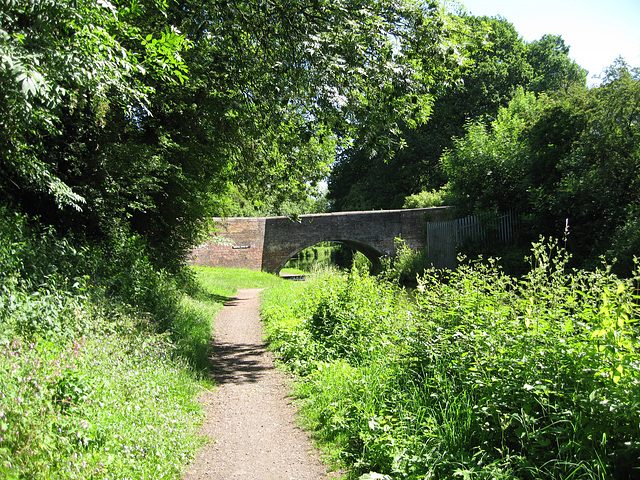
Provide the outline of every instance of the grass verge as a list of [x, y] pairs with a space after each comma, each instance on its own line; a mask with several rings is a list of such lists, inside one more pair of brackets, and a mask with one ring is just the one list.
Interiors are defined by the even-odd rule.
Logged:
[[65, 326], [60, 333], [23, 331], [14, 322], [12, 335], [0, 340], [0, 477], [10, 479], [32, 478], [36, 479], [137, 478], [179, 478], [182, 469], [200, 443], [197, 427], [202, 415], [195, 398], [201, 384], [190, 365], [177, 354], [177, 346], [168, 336], [155, 333], [149, 324], [149, 318], [129, 307], [103, 304], [74, 296], [63, 296], [50, 292], [14, 305], [13, 315], [5, 319], [4, 328], [10, 321], [33, 320], [34, 306], [49, 307], [51, 318]]
[[71, 286], [52, 282], [34, 291], [19, 282], [19, 278], [9, 275], [1, 278], [0, 315], [0, 477], [9, 480], [27, 478], [38, 479], [179, 478], [202, 441], [197, 433], [203, 412], [196, 399], [202, 388], [210, 388], [205, 376], [213, 319], [225, 299], [233, 295], [237, 288], [261, 288], [281, 281], [276, 277], [256, 272], [219, 269], [194, 269], [197, 282], [188, 296], [168, 284], [155, 295], [173, 297], [163, 317], [168, 328], [160, 331], [155, 317], [138, 307], [125, 304], [108, 297], [105, 290], [84, 277]]

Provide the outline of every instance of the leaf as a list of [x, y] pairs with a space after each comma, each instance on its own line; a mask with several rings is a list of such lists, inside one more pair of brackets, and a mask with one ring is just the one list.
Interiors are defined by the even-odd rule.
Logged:
[[358, 480], [393, 480], [392, 477], [374, 472], [369, 472], [369, 473], [361, 475]]
[[368, 425], [371, 430], [375, 430], [378, 428], [378, 424], [375, 418], [371, 418], [368, 422]]
[[29, 77], [30, 76], [25, 76], [25, 77], [22, 81], [22, 92], [23, 94], [27, 94], [27, 93], [33, 96], [37, 95], [37, 85], [33, 78]]
[[103, 7], [109, 10], [110, 10], [114, 17], [115, 18], [117, 18], [117, 10], [115, 6], [110, 2], [107, 0], [98, 0], [98, 3]]
[[7, 64], [9, 70], [13, 70], [14, 68], [14, 62], [11, 56], [7, 55], [2, 55], [1, 57], [1, 61], [3, 64]]

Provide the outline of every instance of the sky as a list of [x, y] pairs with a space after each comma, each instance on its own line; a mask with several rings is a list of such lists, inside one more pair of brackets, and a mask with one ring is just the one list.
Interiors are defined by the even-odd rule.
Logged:
[[640, 67], [640, 0], [458, 0], [465, 6], [467, 11], [475, 16], [501, 16], [514, 25], [517, 32], [528, 42], [539, 39], [545, 34], [561, 35], [566, 45], [570, 47], [569, 55], [582, 67], [589, 71], [587, 79], [590, 86], [599, 84], [597, 77], [621, 55], [631, 67]]

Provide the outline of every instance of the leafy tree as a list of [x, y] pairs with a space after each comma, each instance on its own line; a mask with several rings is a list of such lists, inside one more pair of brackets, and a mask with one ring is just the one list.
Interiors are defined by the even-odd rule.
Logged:
[[221, 209], [221, 216], [226, 217], [248, 217], [271, 216], [287, 216], [291, 218], [304, 214], [326, 213], [328, 208], [325, 196], [325, 192], [319, 188], [314, 192], [303, 198], [298, 200], [290, 199], [280, 203], [276, 202], [272, 198], [256, 199], [249, 199], [244, 196], [237, 187], [232, 186], [225, 196]]
[[476, 33], [468, 38], [473, 46], [469, 48], [471, 60], [463, 68], [458, 82], [442, 82], [436, 87], [437, 97], [434, 103], [432, 116], [427, 123], [414, 130], [404, 127], [402, 133], [407, 146], [391, 156], [379, 151], [377, 155], [359, 151], [361, 145], [356, 144], [341, 157], [331, 176], [329, 195], [335, 210], [359, 208], [400, 208], [405, 197], [423, 190], [439, 189], [448, 181], [438, 161], [444, 150], [452, 147], [452, 138], [464, 135], [467, 122], [494, 119], [499, 108], [506, 106], [519, 87], [535, 92], [555, 90], [573, 85], [585, 85], [586, 72], [568, 57], [568, 49], [560, 37], [545, 35], [541, 40], [528, 43], [524, 42], [510, 23], [502, 18], [476, 17], [464, 14], [460, 17], [470, 31]]
[[[47, 161], [48, 139], [60, 135], [59, 122], [62, 110], [73, 111], [87, 104], [93, 121], [99, 124], [104, 121], [109, 102], [114, 100], [126, 108], [147, 107], [151, 88], [139, 80], [141, 71], [173, 81], [183, 80], [186, 67], [178, 55], [185, 46], [184, 38], [170, 30], [163, 33], [162, 38], [143, 44], [146, 32], [132, 24], [145, 13], [129, 8], [118, 9], [109, 2], [54, 0], [40, 2], [4, 2], [0, 11], [0, 84], [4, 94], [0, 102], [2, 161], [1, 186], [7, 198], [18, 200], [23, 191], [52, 195], [58, 206], [70, 205], [79, 211], [86, 200], [61, 179], [55, 167]], [[149, 10], [162, 8], [150, 2]]]
[[163, 23], [160, 27], [152, 21], [164, 17], [167, 5], [151, 1], [120, 5], [109, 2], [50, 0], [41, 2], [4, 2], [0, 19], [0, 46], [2, 54], [0, 81], [6, 94], [0, 102], [2, 114], [0, 140], [2, 146], [0, 186], [5, 200], [11, 206], [58, 228], [61, 233], [71, 229], [75, 234], [91, 239], [118, 241], [120, 230], [129, 231], [128, 221], [135, 212], [150, 208], [151, 191], [160, 189], [164, 179], [149, 173], [167, 169], [159, 158], [148, 159], [140, 147], [134, 161], [121, 154], [123, 141], [135, 132], [141, 118], [149, 114], [155, 95], [154, 84], [180, 84], [186, 80], [187, 67], [181, 56], [190, 44], [174, 26]]
[[571, 240], [574, 252], [581, 260], [593, 265], [599, 256], [606, 253], [610, 262], [618, 258], [617, 270], [629, 275], [633, 266], [632, 255], [640, 255], [637, 232], [633, 231], [632, 225], [637, 225], [637, 216], [640, 206], [640, 68], [631, 69], [622, 59], [618, 59], [606, 72], [601, 86], [591, 89], [585, 107], [586, 123], [578, 141], [573, 144], [569, 153], [563, 157], [561, 164], [562, 178], [559, 189], [558, 199], [571, 223]]
[[[272, 213], [292, 213], [292, 205], [305, 201], [324, 177], [337, 149], [354, 137], [366, 139], [372, 123], [392, 132], [399, 119], [420, 120], [428, 114], [430, 96], [428, 89], [436, 72], [444, 67], [416, 56], [415, 49], [428, 50], [446, 60], [450, 34], [439, 9], [409, 2], [387, 2], [345, 1], [337, 2], [271, 4], [265, 7], [262, 2], [229, 3], [225, 2], [188, 3], [181, 28], [194, 46], [185, 55], [193, 78], [183, 87], [172, 87], [163, 105], [173, 105], [163, 116], [172, 119], [175, 106], [197, 104], [205, 119], [192, 116], [194, 122], [210, 122], [203, 130], [209, 137], [181, 150], [181, 158], [193, 156], [189, 163], [200, 164], [207, 156], [222, 164], [217, 170], [218, 193], [224, 193], [225, 185], [233, 184], [240, 196], [255, 204], [262, 211]], [[393, 148], [393, 135], [379, 137], [380, 148]], [[144, 122], [144, 128], [155, 128], [156, 112]], [[220, 214], [230, 210], [215, 206], [211, 211]], [[189, 135], [203, 127], [188, 125]], [[185, 119], [181, 119], [176, 129], [184, 128]], [[179, 17], [184, 9], [173, 13]], [[165, 131], [167, 122], [160, 122]]]
[[548, 91], [555, 91], [566, 90], [575, 85], [585, 85], [587, 72], [569, 57], [569, 49], [560, 35], [543, 35], [541, 39], [527, 44], [527, 50], [526, 57], [533, 70], [533, 76], [529, 84], [529, 89], [537, 93]]
[[639, 205], [640, 157], [639, 151], [640, 79], [639, 71], [618, 60], [608, 71], [601, 86], [592, 89], [574, 88], [556, 94], [537, 97], [533, 93], [519, 92], [507, 107], [500, 110], [496, 119], [489, 126], [479, 122], [470, 123], [465, 136], [454, 141], [454, 147], [442, 157], [443, 167], [450, 180], [450, 192], [456, 196], [458, 205], [465, 211], [474, 212], [516, 210], [524, 214], [528, 231], [524, 239], [523, 249], [539, 235], [563, 237], [575, 264], [584, 267], [595, 267], [600, 261], [600, 256], [605, 254], [618, 273], [629, 275], [634, 267], [632, 258], [640, 252], [637, 231]]
[[488, 127], [480, 122], [469, 123], [466, 136], [454, 140], [454, 147], [443, 155], [442, 162], [443, 169], [450, 181], [450, 193], [457, 198], [457, 203], [463, 211], [471, 213], [478, 211], [503, 211], [512, 208], [521, 209], [527, 202], [527, 189], [523, 182], [526, 178], [531, 157], [526, 137], [526, 133], [539, 114], [541, 106], [534, 93], [520, 89], [508, 105], [500, 109], [496, 118]]
[[[337, 148], [356, 137], [366, 141], [372, 125], [376, 131], [397, 131], [398, 121], [421, 122], [429, 115], [430, 88], [449, 62], [455, 63], [455, 35], [442, 10], [434, 3], [355, 0], [309, 2], [231, 2], [215, 0], [200, 2], [49, 0], [38, 3], [3, 5], [0, 19], [1, 83], [7, 94], [0, 102], [2, 161], [0, 184], [6, 201], [16, 208], [84, 238], [117, 242], [124, 231], [142, 237], [156, 266], [178, 268], [180, 260], [203, 229], [203, 218], [222, 212], [227, 189], [233, 184], [246, 198], [281, 204], [305, 198], [323, 176]], [[393, 148], [395, 135], [378, 135], [377, 148]]]

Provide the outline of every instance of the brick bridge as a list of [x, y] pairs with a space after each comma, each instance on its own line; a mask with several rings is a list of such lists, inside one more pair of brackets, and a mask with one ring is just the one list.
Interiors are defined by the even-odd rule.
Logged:
[[415, 250], [426, 248], [430, 243], [429, 254], [430, 262], [436, 267], [451, 267], [455, 262], [454, 240], [432, 238], [437, 231], [428, 234], [428, 223], [448, 220], [447, 207], [430, 208], [303, 215], [294, 220], [287, 217], [271, 217], [214, 219], [219, 226], [210, 240], [194, 248], [189, 263], [194, 265], [242, 268], [278, 273], [291, 258], [303, 249], [325, 241], [341, 242], [363, 253], [375, 265], [379, 265], [380, 256], [395, 256], [395, 238], [402, 238], [407, 246]]

